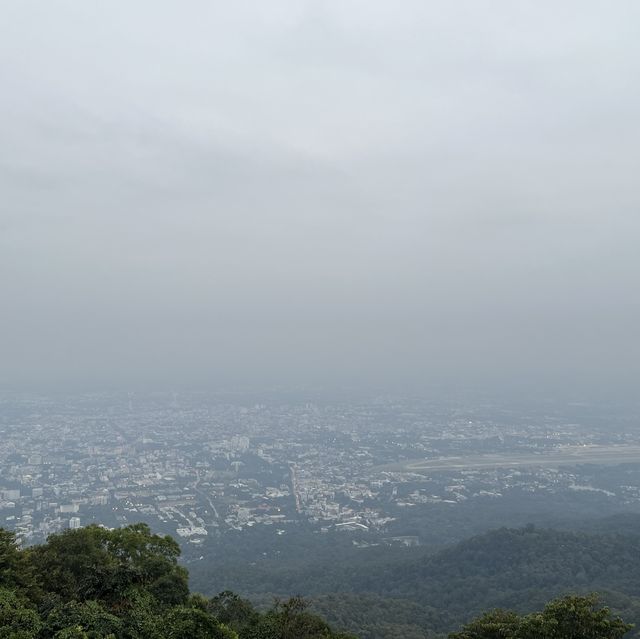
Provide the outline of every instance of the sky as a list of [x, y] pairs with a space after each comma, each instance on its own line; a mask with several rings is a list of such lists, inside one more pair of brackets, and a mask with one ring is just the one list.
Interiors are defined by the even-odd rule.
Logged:
[[71, 388], [111, 386], [360, 385], [427, 388], [439, 385], [637, 392], [639, 375], [640, 167], [640, 4], [634, 1], [567, 1], [291, 0], [218, 2], [214, 0], [55, 1], [6, 0], [0, 28], [0, 388], [58, 385]]

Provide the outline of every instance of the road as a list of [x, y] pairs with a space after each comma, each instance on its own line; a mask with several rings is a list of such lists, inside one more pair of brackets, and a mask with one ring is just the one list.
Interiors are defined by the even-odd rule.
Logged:
[[215, 515], [216, 519], [220, 520], [219, 514], [209, 495], [202, 491], [198, 487], [202, 480], [199, 473], [195, 473], [197, 474], [197, 480], [194, 486], [194, 490], [206, 500]]

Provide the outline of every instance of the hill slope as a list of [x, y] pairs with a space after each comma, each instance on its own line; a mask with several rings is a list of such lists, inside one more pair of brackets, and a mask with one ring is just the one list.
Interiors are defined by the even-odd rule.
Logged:
[[[412, 610], [411, 617], [420, 619], [422, 630], [447, 631], [485, 610], [500, 607], [526, 612], [540, 607], [549, 599], [569, 592], [582, 593], [597, 591], [603, 593], [604, 599], [633, 622], [640, 622], [640, 568], [640, 535], [592, 534], [527, 527], [522, 529], [499, 529], [470, 539], [438, 553], [415, 560], [377, 567], [367, 572], [353, 571], [343, 584], [347, 592], [373, 593], [374, 599], [344, 597], [342, 605], [332, 597], [331, 606], [325, 606], [323, 597], [318, 599], [318, 609], [329, 614], [334, 623], [340, 623], [343, 619], [356, 617], [360, 608], [370, 606], [373, 611], [381, 610], [378, 597], [400, 599], [394, 605]], [[362, 637], [385, 637], [385, 632], [372, 633], [376, 620], [369, 615], [369, 629]], [[413, 608], [414, 604], [420, 606], [420, 615]]]
[[[258, 596], [262, 593], [283, 593], [296, 592], [313, 597], [315, 608], [337, 626], [358, 631], [364, 639], [383, 639], [401, 636], [421, 639], [431, 632], [447, 632], [486, 610], [499, 607], [526, 612], [539, 608], [549, 599], [567, 593], [602, 592], [606, 601], [634, 623], [640, 620], [640, 559], [640, 534], [632, 534], [637, 518], [619, 517], [590, 525], [595, 532], [543, 529], [531, 526], [515, 529], [503, 528], [479, 535], [433, 554], [419, 548], [391, 554], [383, 548], [356, 550], [352, 560], [342, 553], [339, 561], [333, 563], [328, 559], [304, 563], [281, 556], [277, 563], [254, 566], [243, 575], [249, 579], [231, 585], [246, 595]], [[626, 531], [624, 535], [607, 532], [618, 527]]]
[[259, 613], [248, 603], [228, 591], [210, 599], [189, 592], [186, 570], [178, 564], [180, 546], [171, 537], [154, 535], [144, 523], [113, 530], [93, 526], [51, 535], [45, 544], [23, 550], [18, 548], [13, 534], [0, 528], [0, 638], [12, 639], [351, 639], [342, 633], [336, 633], [319, 617], [306, 610], [306, 602], [296, 597], [277, 603], [265, 613]]

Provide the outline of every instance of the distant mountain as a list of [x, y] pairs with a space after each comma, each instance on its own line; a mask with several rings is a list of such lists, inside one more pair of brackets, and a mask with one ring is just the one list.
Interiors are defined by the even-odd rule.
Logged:
[[[264, 580], [263, 586], [282, 588], [288, 583], [292, 593], [304, 584], [314, 595], [312, 611], [299, 596], [274, 602], [262, 613], [249, 602], [227, 590], [209, 599], [189, 591], [187, 570], [178, 563], [180, 548], [173, 538], [154, 535], [144, 523], [113, 530], [92, 526], [50, 536], [45, 544], [20, 550], [13, 534], [0, 529], [0, 637], [24, 639], [276, 639], [435, 639], [477, 618], [452, 639], [465, 639], [504, 636], [520, 639], [543, 636], [552, 639], [587, 636], [596, 639], [620, 639], [628, 627], [599, 608], [595, 598], [555, 599], [562, 594], [600, 591], [604, 601], [627, 621], [640, 621], [640, 534], [589, 533], [527, 527], [514, 529], [503, 528], [480, 535], [433, 554], [411, 550], [408, 554], [381, 552], [376, 558], [374, 547], [350, 562], [330, 563], [309, 565], [303, 577], [304, 564], [290, 564], [282, 557], [283, 568]], [[570, 629], [572, 616], [580, 608], [580, 623], [589, 624], [595, 633], [557, 632], [558, 624]], [[521, 613], [482, 614], [496, 607], [511, 609]], [[545, 622], [557, 629], [540, 634], [536, 627]], [[606, 532], [616, 520], [597, 525]], [[339, 587], [321, 593], [320, 588], [335, 585]], [[544, 609], [539, 615], [523, 614]], [[498, 626], [500, 632], [484, 632]]]
[[[525, 612], [540, 608], [550, 599], [568, 593], [601, 592], [605, 601], [629, 620], [640, 623], [640, 515], [617, 515], [609, 518], [576, 523], [579, 530], [564, 530], [533, 527], [503, 528], [478, 535], [433, 554], [419, 547], [402, 550], [380, 547], [350, 550], [345, 546], [328, 547], [305, 560], [298, 552], [279, 554], [277, 560], [243, 566], [236, 564], [233, 569], [218, 571], [214, 581], [217, 589], [223, 582], [256, 600], [270, 601], [272, 596], [265, 593], [298, 593], [312, 598], [314, 607], [335, 626], [357, 632], [362, 639], [423, 638], [450, 631], [486, 610], [499, 607]], [[200, 572], [197, 589], [208, 591]]]
[[[384, 626], [391, 621], [421, 620], [411, 632], [423, 631], [415, 637], [427, 636], [427, 631], [442, 632], [447, 631], [488, 609], [505, 608], [526, 612], [543, 606], [548, 599], [567, 593], [601, 592], [605, 601], [631, 621], [640, 621], [640, 534], [595, 534], [580, 532], [539, 529], [530, 526], [518, 529], [499, 529], [472, 538], [445, 550], [415, 560], [374, 567], [369, 571], [353, 570], [344, 582], [344, 590], [353, 593], [341, 598], [317, 597], [317, 608], [327, 614], [330, 621], [339, 625], [345, 620], [366, 616], [369, 624], [362, 635], [364, 639], [394, 636], [385, 633]], [[408, 617], [398, 616], [398, 610], [406, 610]], [[378, 621], [381, 625], [380, 631], [375, 630]], [[395, 610], [393, 614], [388, 613], [389, 606]], [[603, 521], [602, 529], [609, 528]]]

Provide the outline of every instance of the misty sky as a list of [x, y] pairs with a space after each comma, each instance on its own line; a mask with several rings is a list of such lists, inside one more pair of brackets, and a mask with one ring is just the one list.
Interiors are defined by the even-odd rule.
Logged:
[[60, 385], [389, 384], [533, 385], [633, 389], [639, 373], [640, 255], [640, 2], [629, 1], [349, 1], [55, 1], [6, 0], [0, 22], [0, 386]]

